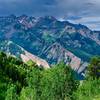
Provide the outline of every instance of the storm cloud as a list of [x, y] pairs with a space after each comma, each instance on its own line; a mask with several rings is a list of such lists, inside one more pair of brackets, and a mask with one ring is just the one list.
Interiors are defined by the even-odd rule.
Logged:
[[[13, 14], [18, 15], [25, 14], [35, 16], [35, 17], [44, 16], [48, 15], [53, 16], [59, 19], [60, 20], [69, 20], [76, 23], [81, 23], [87, 25], [91, 28], [98, 29], [100, 29], [99, 26], [100, 28], [100, 1], [98, 0], [0, 0], [0, 14], [1, 16]], [[96, 27], [93, 27], [94, 26]]]

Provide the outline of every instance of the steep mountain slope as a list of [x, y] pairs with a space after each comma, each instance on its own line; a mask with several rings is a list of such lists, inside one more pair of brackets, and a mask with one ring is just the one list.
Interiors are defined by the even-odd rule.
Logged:
[[13, 15], [12, 16], [4, 17], [0, 17], [0, 37], [1, 41], [3, 39], [12, 41], [16, 44], [20, 46], [32, 54], [44, 59], [50, 64], [52, 65], [53, 64], [58, 63], [63, 60], [66, 64], [68, 64], [70, 63], [72, 68], [76, 70], [80, 70], [79, 72], [86, 67], [80, 67], [82, 64], [86, 66], [83, 62], [88, 62], [90, 58], [91, 57], [95, 55], [100, 55], [100, 32], [90, 30], [89, 28], [83, 25], [79, 24], [73, 24], [67, 21], [62, 21], [64, 22], [59, 21], [55, 18], [51, 16], [40, 17], [40, 18], [29, 17], [25, 15], [24, 15], [17, 17]]
[[53, 45], [47, 48], [43, 54], [43, 57], [47, 59], [48, 62], [52, 64], [53, 63], [57, 62], [58, 63], [61, 61], [63, 61], [67, 64], [72, 65], [70, 66], [74, 69], [78, 69], [80, 67], [81, 63], [81, 59], [77, 57], [73, 54], [64, 48], [59, 44], [58, 43], [54, 43]]
[[49, 64], [44, 60], [28, 52], [24, 49], [18, 45], [11, 41], [5, 40], [1, 41], [0, 42], [0, 51], [2, 51], [10, 55], [12, 55], [16, 57], [21, 58], [19, 59], [26, 63], [31, 60], [37, 64], [38, 66], [46, 68], [50, 68]]
[[[60, 63], [58, 62], [63, 61], [67, 64], [70, 65], [72, 69], [78, 71], [83, 64], [84, 64], [81, 59], [76, 56], [67, 50], [63, 48], [60, 44], [56, 43], [54, 43], [51, 47], [47, 48], [43, 54], [43, 57], [41, 57], [47, 59], [47, 61], [51, 64], [57, 64], [54, 62]], [[44, 60], [28, 52], [24, 49], [18, 45], [11, 41], [7, 40], [3, 40], [1, 41], [0, 42], [0, 51], [3, 51], [10, 55], [12, 55], [19, 58], [24, 62], [26, 63], [31, 60], [37, 64], [38, 66], [42, 67], [46, 68], [44, 69], [50, 68], [50, 65]], [[84, 69], [85, 69], [86, 66], [81, 67]], [[61, 52], [60, 54], [58, 53]], [[81, 70], [80, 73], [82, 72]]]
[[25, 63], [31, 60], [37, 64], [37, 65], [46, 69], [50, 68], [49, 64], [44, 60], [26, 51], [25, 50], [25, 54], [22, 54], [20, 55], [23, 62], [25, 62]]

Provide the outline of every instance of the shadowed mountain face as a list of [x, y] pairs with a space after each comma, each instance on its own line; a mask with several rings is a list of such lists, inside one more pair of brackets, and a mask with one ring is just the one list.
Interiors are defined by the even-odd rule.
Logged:
[[[53, 17], [49, 16], [43, 17], [41, 17], [37, 19], [33, 17], [29, 17], [24, 15], [19, 17], [12, 15], [13, 16], [5, 17], [0, 17], [0, 40], [8, 40], [12, 41], [15, 45], [19, 45], [20, 46], [29, 52], [35, 55], [44, 59], [50, 64], [52, 65], [53, 64], [61, 62], [59, 61], [63, 61], [67, 64], [70, 64], [73, 69], [78, 70], [83, 63], [84, 62], [88, 62], [90, 58], [91, 57], [95, 55], [100, 55], [100, 32], [98, 31], [91, 31], [90, 29], [83, 25], [79, 24], [73, 24], [66, 21], [60, 22], [62, 21], [59, 21]], [[9, 48], [14, 50], [14, 47]]]

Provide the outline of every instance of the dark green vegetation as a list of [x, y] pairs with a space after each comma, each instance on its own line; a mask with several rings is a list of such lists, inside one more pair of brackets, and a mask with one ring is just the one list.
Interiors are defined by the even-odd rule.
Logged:
[[25, 64], [22, 62], [13, 57], [9, 56], [8, 56], [2, 52], [0, 54], [0, 100], [95, 100], [100, 100], [100, 58], [98, 57], [93, 58], [90, 63], [90, 64], [86, 73], [86, 79], [81, 82], [78, 82], [80, 81], [74, 79], [74, 72], [67, 66], [63, 63], [61, 62], [60, 64], [54, 65], [56, 66], [50, 69], [46, 70], [39, 68], [36, 64], [31, 61], [30, 61], [26, 64]]
[[[0, 69], [1, 73], [0, 74], [1, 77], [0, 92], [1, 90], [0, 97], [1, 95], [0, 100], [24, 100], [39, 100], [37, 99], [44, 100], [48, 100], [46, 99], [53, 100], [57, 100], [61, 99], [63, 100], [66, 98], [70, 99], [73, 98], [72, 95], [75, 90], [76, 92], [76, 90], [78, 86], [78, 83], [75, 79], [74, 81], [73, 72], [70, 68], [70, 67], [64, 65], [64, 63], [61, 63], [55, 66], [54, 68], [46, 70], [39, 68], [38, 67], [35, 63], [30, 62], [29, 61], [27, 65], [20, 61], [1, 52], [0, 55]], [[5, 75], [1, 74], [4, 73]], [[8, 82], [8, 86], [7, 84]]]
[[76, 95], [77, 100], [100, 100], [100, 57], [94, 57], [93, 59], [92, 57], [90, 64], [88, 68], [87, 74], [85, 75], [87, 75], [85, 80], [81, 82], [81, 83], [78, 89], [77, 88], [77, 92], [75, 92], [75, 97]]

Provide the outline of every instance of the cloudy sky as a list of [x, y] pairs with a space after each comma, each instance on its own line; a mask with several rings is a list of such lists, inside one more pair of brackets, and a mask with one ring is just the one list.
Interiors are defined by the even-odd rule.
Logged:
[[44, 16], [48, 15], [53, 16], [59, 19], [60, 20], [69, 20], [74, 23], [79, 23], [87, 25], [89, 27], [94, 30], [100, 30], [100, 0], [0, 0], [0, 16], [8, 15], [13, 14], [18, 15], [25, 14], [39, 17], [40, 16]]

